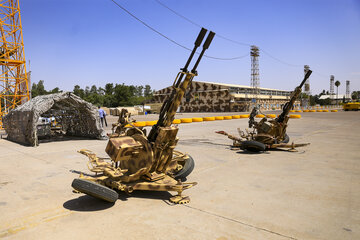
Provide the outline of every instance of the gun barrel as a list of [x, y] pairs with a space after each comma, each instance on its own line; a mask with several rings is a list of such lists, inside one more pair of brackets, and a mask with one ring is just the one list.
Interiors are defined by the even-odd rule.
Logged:
[[[182, 69], [183, 72], [187, 72], [187, 69], [195, 53], [197, 48], [201, 45], [201, 43], [203, 40], [207, 32], [207, 29], [203, 28], [202, 28], [194, 44], [194, 47], [185, 65]], [[181, 78], [184, 76], [182, 75], [179, 79], [181, 82]]]
[[311, 69], [310, 71], [309, 69], [305, 75], [303, 80], [299, 86], [299, 88], [302, 88], [306, 81], [310, 76], [312, 73]]
[[305, 75], [303, 80], [299, 86], [295, 88], [294, 93], [293, 91], [293, 95], [291, 98], [285, 105], [282, 112], [276, 120], [278, 121], [276, 122], [282, 122], [285, 120], [285, 116], [287, 116], [298, 96], [300, 95], [301, 91], [302, 88], [306, 81], [310, 76], [312, 73], [311, 69], [310, 71], [309, 69], [308, 71]]
[[199, 47], [205, 36], [207, 31], [207, 29], [203, 28], [202, 28], [194, 44], [195, 44], [196, 47]]
[[210, 32], [206, 40], [205, 41], [204, 45], [203, 43], [203, 48], [192, 70], [190, 71], [193, 73], [197, 72], [196, 71], [196, 69], [201, 59], [204, 54], [204, 53], [208, 48], [212, 41], [215, 35], [215, 33], [211, 31]]
[[[153, 126], [148, 136], [148, 140], [151, 142], [155, 141], [155, 140], [157, 136], [157, 132], [158, 128], [164, 125], [164, 121], [172, 104], [172, 100], [173, 101], [176, 94], [177, 89], [180, 85], [184, 76], [188, 71], [188, 67], [197, 49], [201, 44], [207, 32], [207, 29], [203, 28], [202, 28], [198, 35], [197, 39], [195, 40], [194, 47], [184, 67], [184, 68], [181, 69], [182, 71], [178, 78], [176, 82], [174, 82], [174, 88], [169, 97], [165, 101], [162, 106], [160, 111], [158, 123]], [[202, 56], [204, 49], [200, 55]], [[197, 63], [200, 62], [198, 58]], [[206, 41], [208, 41], [208, 37]]]

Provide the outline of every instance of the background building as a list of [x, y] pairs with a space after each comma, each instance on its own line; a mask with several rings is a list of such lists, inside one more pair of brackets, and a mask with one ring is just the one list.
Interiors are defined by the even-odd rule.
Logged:
[[[182, 112], [220, 112], [243, 111], [249, 111], [250, 105], [256, 101], [257, 105], [263, 110], [280, 109], [290, 98], [291, 91], [263, 88], [258, 88], [258, 94], [254, 94], [253, 88], [249, 86], [208, 82], [203, 82], [193, 81], [190, 86], [183, 99], [179, 111]], [[172, 90], [172, 86], [171, 86], [155, 92], [153, 97], [147, 104], [157, 104], [162, 103]], [[295, 105], [300, 106], [300, 102], [298, 100]]]

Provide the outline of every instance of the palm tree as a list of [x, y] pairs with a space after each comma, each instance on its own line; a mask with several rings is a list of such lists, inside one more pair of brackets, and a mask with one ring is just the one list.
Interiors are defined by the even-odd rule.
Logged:
[[337, 80], [335, 83], [335, 85], [337, 88], [337, 93], [336, 102], [338, 105], [338, 88], [340, 85], [340, 81]]

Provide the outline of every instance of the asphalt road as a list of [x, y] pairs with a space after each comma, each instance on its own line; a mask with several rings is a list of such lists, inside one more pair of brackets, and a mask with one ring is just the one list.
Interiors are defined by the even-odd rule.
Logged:
[[[80, 171], [88, 172], [86, 166], [87, 158], [76, 151], [83, 148], [90, 149], [102, 156], [106, 155], [104, 151], [107, 141], [93, 140], [72, 140], [41, 143], [39, 147], [27, 147], [2, 139], [0, 141], [0, 238], [11, 239], [213, 239], [221, 240], [234, 239], [360, 239], [360, 132], [359, 128], [360, 112], [315, 113], [301, 113], [302, 119], [290, 119], [288, 130], [290, 140], [297, 143], [310, 142], [309, 146], [299, 149], [296, 153], [284, 151], [272, 151], [259, 154], [253, 154], [230, 150], [231, 141], [224, 136], [215, 134], [215, 130], [223, 130], [236, 135], [238, 126], [243, 129], [247, 127], [247, 119], [240, 119], [184, 124], [180, 124], [178, 150], [189, 153], [195, 160], [196, 166], [188, 181], [197, 181], [198, 185], [183, 192], [192, 199], [188, 205], [174, 205], [169, 202], [170, 192], [134, 192], [129, 196], [122, 192], [116, 204], [109, 204], [85, 195], [72, 192], [71, 183]], [[138, 116], [138, 120], [153, 120], [156, 116]], [[188, 114], [182, 114], [177, 118], [199, 116]], [[117, 118], [111, 117], [109, 123]], [[214, 114], [208, 113], [203, 115], [209, 116]]]

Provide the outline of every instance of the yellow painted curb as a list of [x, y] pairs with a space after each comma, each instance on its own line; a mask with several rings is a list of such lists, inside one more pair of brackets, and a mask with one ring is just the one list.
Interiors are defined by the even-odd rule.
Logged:
[[256, 118], [261, 118], [266, 117], [262, 114], [258, 114], [257, 116], [256, 114]]
[[153, 121], [146, 121], [146, 126], [152, 126], [156, 124], [158, 122], [155, 120]]
[[316, 110], [309, 110], [309, 112], [316, 112]]
[[181, 119], [181, 123], [192, 123], [192, 118], [181, 118], [180, 121]]
[[323, 110], [316, 110], [316, 112], [323, 112]]
[[303, 110], [303, 112], [309, 112], [309, 110]]
[[231, 120], [232, 118], [232, 116], [224, 116], [224, 120]]
[[215, 120], [224, 120], [224, 117], [222, 116], [215, 116]]
[[240, 115], [240, 118], [249, 118], [249, 115], [247, 114], [243, 115]]
[[276, 115], [274, 114], [267, 114], [266, 117], [269, 118], [276, 118]]
[[294, 114], [290, 114], [289, 117], [290, 118], [297, 118], [297, 119], [301, 118], [301, 115]]
[[233, 114], [232, 119], [240, 119], [240, 115], [234, 115]]
[[290, 112], [295, 112], [295, 110], [290, 110]]
[[137, 127], [142, 127], [146, 126], [146, 122], [136, 122], [132, 124]]
[[195, 122], [203, 122], [203, 118], [192, 118], [192, 121]]
[[338, 112], [338, 110], [331, 110], [331, 112]]
[[215, 117], [204, 117], [203, 120], [206, 121], [215, 121]]
[[295, 112], [303, 112], [300, 110], [295, 110]]
[[326, 109], [324, 110], [322, 111], [324, 112], [328, 112], [330, 111]]
[[174, 119], [172, 123], [175, 124], [180, 124], [181, 122], [181, 120], [179, 119]]

